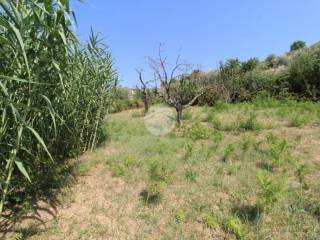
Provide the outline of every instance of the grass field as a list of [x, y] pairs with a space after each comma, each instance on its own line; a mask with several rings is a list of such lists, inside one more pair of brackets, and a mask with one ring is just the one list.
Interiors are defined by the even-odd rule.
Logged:
[[[183, 126], [163, 136], [152, 135], [145, 126], [141, 110], [124, 111], [110, 116], [106, 128], [108, 135], [108, 141], [94, 152], [82, 156], [76, 171], [77, 181], [64, 189], [54, 204], [39, 203], [38, 215], [30, 215], [31, 219], [24, 220], [14, 228], [16, 233], [9, 235], [18, 239], [183, 239], [312, 239], [319, 239], [320, 233], [320, 105], [315, 103], [299, 103], [292, 101], [278, 102], [274, 100], [265, 100], [250, 104], [219, 104], [214, 107], [194, 107], [184, 112]], [[42, 223], [33, 218], [42, 219]]]

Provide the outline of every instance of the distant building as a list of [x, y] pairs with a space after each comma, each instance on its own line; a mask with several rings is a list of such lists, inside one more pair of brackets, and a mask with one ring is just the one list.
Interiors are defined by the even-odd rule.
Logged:
[[133, 100], [135, 96], [137, 93], [137, 89], [130, 88], [126, 87], [121, 87], [123, 90], [124, 91], [126, 92], [128, 100]]

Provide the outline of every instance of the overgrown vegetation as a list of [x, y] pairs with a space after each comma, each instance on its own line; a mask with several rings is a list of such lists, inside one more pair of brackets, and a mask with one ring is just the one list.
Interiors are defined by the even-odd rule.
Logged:
[[[17, 228], [12, 223], [17, 239], [47, 239], [49, 235], [62, 239], [152, 239], [159, 236], [163, 239], [318, 239], [320, 235], [319, 147], [320, 106], [320, 44], [307, 47], [304, 41], [296, 41], [290, 47], [290, 51], [282, 56], [271, 54], [263, 61], [253, 57], [244, 62], [236, 58], [221, 62], [218, 69], [207, 73], [192, 68], [178, 57], [172, 67], [159, 46], [158, 58], [147, 58], [155, 77], [154, 81], [144, 81], [141, 70], [137, 70], [141, 87], [134, 89], [117, 86], [117, 76], [110, 51], [93, 31], [86, 45], [80, 44], [73, 30], [74, 15], [67, 0], [30, 0], [0, 1], [0, 211], [0, 215], [18, 222], [33, 209], [38, 220], [42, 217], [34, 208], [42, 200], [51, 201], [74, 174], [85, 179], [92, 177], [90, 183], [82, 182], [87, 188], [78, 187], [74, 194], [79, 202], [63, 212], [61, 217], [47, 224], [42, 232], [31, 220]], [[148, 131], [143, 116], [148, 115], [149, 107], [157, 103], [164, 103], [175, 109], [177, 115], [166, 118], [176, 120], [179, 126], [166, 135], [157, 136]], [[89, 150], [86, 161], [76, 162], [74, 158]], [[120, 237], [114, 233], [123, 228], [138, 226], [132, 230], [125, 229]], [[76, 221], [68, 222], [74, 214], [67, 211], [79, 211]], [[107, 137], [107, 145], [93, 152]], [[115, 217], [118, 226], [106, 227]], [[125, 111], [144, 106], [144, 110]], [[110, 125], [105, 123], [105, 116], [110, 117]], [[50, 210], [39, 206], [50, 215]], [[92, 195], [85, 194], [90, 187]], [[87, 206], [86, 211], [81, 211], [82, 206]]]
[[[219, 69], [206, 73], [199, 70], [193, 70], [190, 74], [186, 71], [177, 78], [171, 79], [170, 89], [172, 97], [176, 96], [182, 104], [190, 102], [195, 105], [207, 105], [211, 106], [220, 101], [228, 103], [232, 103], [250, 101], [254, 102], [257, 98], [269, 96], [279, 99], [293, 98], [300, 100], [310, 100], [315, 101], [319, 100], [320, 87], [319, 83], [320, 53], [320, 45], [316, 44], [306, 48], [304, 41], [296, 41], [290, 46], [290, 51], [282, 56], [277, 56], [273, 54], [269, 55], [264, 61], [260, 61], [256, 58], [251, 58], [246, 61], [241, 61], [237, 58], [229, 59], [224, 62], [220, 62]], [[162, 97], [165, 102], [164, 95], [159, 94], [168, 88], [162, 82], [158, 97]], [[151, 66], [159, 73], [162, 65], [158, 62], [153, 62], [155, 66]], [[206, 88], [205, 93], [199, 95], [199, 90]], [[177, 102], [177, 100], [172, 100], [172, 102]], [[184, 66], [182, 63], [179, 67]], [[166, 63], [162, 66], [166, 67]]]
[[92, 34], [87, 45], [80, 45], [72, 29], [72, 14], [69, 1], [51, 0], [46, 1], [25, 0], [21, 1], [1, 1], [0, 22], [1, 43], [0, 48], [0, 115], [1, 122], [0, 129], [0, 187], [1, 191], [0, 208], [0, 215], [5, 207], [19, 206], [24, 201], [46, 193], [57, 185], [68, 167], [65, 159], [76, 156], [87, 150], [93, 150], [103, 138], [103, 128], [104, 118], [110, 107], [116, 81], [116, 74], [114, 70], [112, 58], [109, 51], [96, 35]]
[[[281, 101], [268, 98], [254, 103], [222, 104], [212, 108], [192, 107], [189, 111], [189, 117], [184, 120], [184, 125], [165, 136], [154, 136], [144, 128], [143, 117], [135, 117], [136, 110], [126, 111], [112, 115], [106, 130], [110, 140], [106, 146], [92, 155], [89, 162], [91, 167], [82, 166], [79, 171], [87, 177], [91, 176], [97, 186], [90, 187], [98, 190], [95, 196], [86, 195], [86, 188], [81, 187], [79, 197], [85, 199], [81, 204], [90, 209], [85, 217], [90, 224], [83, 225], [83, 220], [69, 222], [63, 215], [45, 231], [34, 234], [30, 239], [43, 239], [47, 236], [66, 237], [72, 239], [83, 237], [103, 238], [110, 236], [127, 238], [136, 237], [148, 239], [157, 236], [164, 236], [168, 239], [182, 238], [187, 239], [211, 239], [215, 237], [225, 239], [264, 239], [270, 237], [277, 239], [316, 239], [320, 235], [318, 176], [319, 168], [317, 150], [320, 140], [318, 134], [320, 119], [318, 114], [320, 110], [318, 103], [289, 100]], [[121, 231], [116, 233], [106, 229], [103, 223], [98, 224], [103, 231], [97, 231], [95, 218], [91, 212], [98, 214], [99, 218], [117, 222], [116, 229], [129, 228], [133, 224], [139, 226], [132, 232]], [[251, 127], [238, 128], [239, 116], [246, 120], [250, 119], [250, 115], [244, 116], [244, 112], [253, 114], [256, 123], [263, 127], [253, 131]], [[302, 114], [311, 120], [301, 127], [290, 127], [291, 116], [296, 115], [303, 109], [308, 109]], [[210, 117], [204, 115], [213, 113], [216, 119], [224, 119], [222, 125], [236, 125], [232, 131], [228, 131], [216, 129]], [[67, 229], [81, 226], [85, 231], [70, 234]], [[105, 184], [98, 182], [107, 177]], [[72, 204], [66, 215], [74, 208]], [[114, 174], [109, 178], [109, 169]], [[103, 198], [107, 193], [109, 198]]]

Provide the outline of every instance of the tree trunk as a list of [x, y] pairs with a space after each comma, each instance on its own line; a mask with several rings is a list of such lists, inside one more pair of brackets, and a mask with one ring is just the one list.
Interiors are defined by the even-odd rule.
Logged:
[[149, 105], [147, 97], [147, 94], [144, 94], [143, 100], [144, 102], [144, 114], [147, 114], [149, 110]]
[[177, 123], [178, 127], [180, 127], [182, 122], [182, 109], [183, 111], [182, 107], [176, 107], [177, 119]]

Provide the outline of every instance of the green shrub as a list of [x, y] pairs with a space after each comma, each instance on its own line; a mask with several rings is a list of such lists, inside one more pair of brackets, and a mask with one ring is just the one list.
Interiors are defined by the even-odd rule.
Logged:
[[119, 176], [124, 176], [126, 172], [126, 170], [123, 164], [113, 164], [111, 167], [112, 173], [116, 176], [121, 177]]
[[229, 219], [228, 219], [224, 225], [226, 231], [235, 235], [237, 239], [241, 240], [245, 238], [245, 232], [244, 227], [239, 218], [234, 217]]
[[191, 143], [187, 143], [185, 146], [185, 152], [184, 159], [187, 160], [192, 156], [193, 150], [193, 145]]
[[207, 213], [203, 215], [203, 221], [206, 227], [209, 228], [213, 229], [219, 227], [219, 224], [216, 218], [213, 214], [210, 213], [210, 214]]
[[219, 100], [219, 102], [218, 100], [212, 108], [212, 110], [216, 112], [227, 111], [230, 107], [230, 105], [223, 101]]
[[286, 190], [285, 182], [282, 180], [276, 180], [276, 179], [269, 176], [264, 172], [261, 171], [257, 173], [258, 182], [259, 186], [258, 198], [257, 203], [258, 207], [262, 210], [260, 211], [267, 210], [280, 200], [284, 195]]
[[131, 115], [132, 118], [138, 118], [143, 116], [143, 114], [142, 113], [138, 111], [134, 111]]
[[293, 42], [291, 46], [290, 45], [290, 50], [291, 52], [294, 51], [302, 49], [306, 46], [306, 43], [303, 41], [299, 40], [294, 42]]
[[162, 182], [149, 182], [146, 189], [140, 193], [140, 195], [142, 199], [145, 204], [156, 204], [160, 202], [162, 195], [163, 187], [164, 187]]
[[289, 90], [294, 94], [299, 97], [303, 97], [315, 100], [318, 100], [320, 96], [320, 86], [319, 82], [320, 76], [320, 48], [316, 48], [311, 50], [311, 49], [304, 51], [296, 57], [294, 59], [290, 65], [288, 71], [287, 80], [289, 83]]
[[284, 165], [286, 163], [291, 161], [292, 159], [289, 143], [284, 139], [281, 139], [270, 133], [267, 137], [268, 146], [269, 150], [268, 154], [272, 163], [275, 167], [280, 167]]
[[301, 113], [297, 113], [293, 115], [290, 118], [289, 122], [289, 126], [294, 127], [301, 127], [305, 125], [309, 122], [309, 117]]
[[211, 115], [209, 119], [215, 129], [218, 130], [223, 131], [224, 129], [221, 121], [216, 117], [212, 115]]
[[197, 175], [195, 171], [194, 172], [191, 168], [187, 168], [189, 169], [186, 169], [185, 175], [186, 179], [192, 182], [196, 182]]
[[193, 140], [197, 140], [208, 139], [210, 137], [210, 133], [209, 129], [204, 127], [200, 126], [201, 125], [197, 123], [195, 124], [194, 124], [189, 128], [186, 129], [186, 136], [191, 139]]
[[167, 182], [169, 177], [168, 169], [167, 169], [166, 165], [158, 160], [152, 160], [149, 167], [149, 178], [151, 182]]
[[226, 162], [231, 156], [234, 152], [235, 151], [235, 147], [234, 144], [230, 143], [231, 144], [228, 144], [224, 151], [222, 159], [223, 162]]
[[83, 176], [87, 175], [90, 169], [89, 165], [84, 163], [79, 163], [77, 166], [77, 167], [76, 171], [79, 176]]
[[179, 223], [184, 223], [186, 220], [186, 216], [185, 212], [181, 209], [180, 209], [176, 211], [174, 215], [175, 221]]
[[307, 189], [309, 188], [308, 183], [307, 185], [306, 178], [307, 170], [306, 165], [302, 164], [300, 164], [296, 166], [296, 171], [298, 178], [300, 185], [301, 183], [302, 188]]
[[182, 120], [191, 120], [192, 118], [192, 112], [187, 110], [183, 112], [182, 116]]
[[147, 204], [155, 204], [159, 202], [161, 200], [162, 194], [163, 189], [167, 182], [169, 178], [168, 170], [163, 162], [161, 162], [158, 160], [154, 160], [150, 162], [149, 167], [149, 176], [147, 184], [147, 188], [140, 194], [142, 198], [143, 201]]
[[215, 131], [212, 136], [213, 145], [213, 149], [215, 152], [218, 148], [223, 139], [223, 134], [221, 132]]
[[258, 123], [256, 118], [257, 118], [256, 114], [255, 114], [252, 112], [250, 112], [249, 117], [240, 120], [239, 123], [238, 127], [237, 127], [239, 131], [254, 131], [259, 130], [261, 129], [261, 125]]

